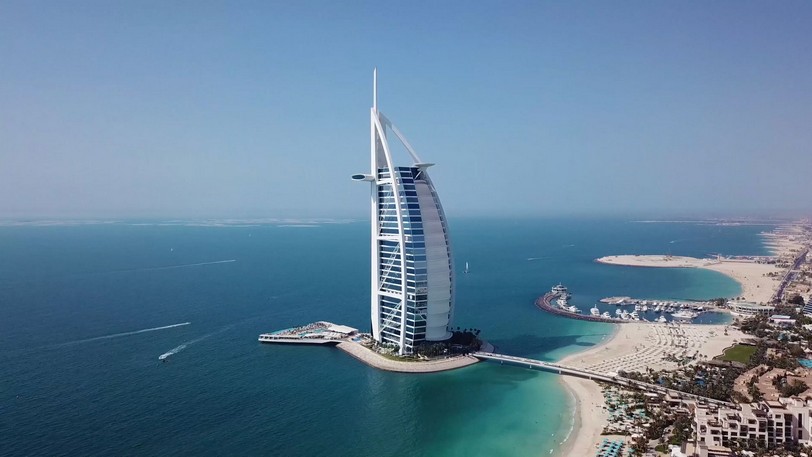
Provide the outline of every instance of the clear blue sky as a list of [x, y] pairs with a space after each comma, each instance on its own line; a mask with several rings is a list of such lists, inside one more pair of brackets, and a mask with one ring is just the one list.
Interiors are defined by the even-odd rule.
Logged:
[[0, 217], [235, 217], [282, 216], [367, 217], [368, 186], [350, 181], [350, 174], [367, 171], [372, 67], [379, 66], [379, 107], [398, 125], [425, 160], [438, 163], [431, 173], [449, 215], [687, 214], [812, 213], [812, 1], [623, 2], [481, 1], [352, 2], [8, 1], [0, 1]]

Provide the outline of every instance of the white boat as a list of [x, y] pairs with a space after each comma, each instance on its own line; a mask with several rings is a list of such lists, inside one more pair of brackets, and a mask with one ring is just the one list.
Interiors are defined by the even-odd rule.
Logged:
[[560, 296], [568, 298], [570, 297], [570, 295], [567, 288], [560, 283], [559, 284], [555, 286], [551, 289], [552, 293], [557, 294]]
[[693, 319], [699, 315], [697, 313], [686, 310], [681, 310], [672, 314], [672, 317], [678, 319], [689, 320]]
[[569, 311], [573, 313], [581, 313], [581, 310], [577, 308], [574, 306], [570, 306], [566, 309]]
[[611, 316], [609, 312], [603, 312], [601, 315], [601, 317], [609, 319], [610, 317], [611, 319]]
[[567, 308], [568, 306], [568, 299], [565, 297], [560, 297], [556, 301], [560, 308]]
[[620, 316], [621, 319], [628, 320], [630, 317], [629, 313], [625, 311], [621, 311]]
[[617, 309], [616, 308], [615, 313], [616, 316], [620, 316], [624, 311], [620, 310], [622, 309]]
[[656, 313], [661, 313], [663, 310], [661, 306], [659, 305], [657, 305], [654, 309], [653, 311]]
[[649, 309], [647, 305], [643, 305], [641, 309], [642, 312], [648, 312], [649, 310]]
[[657, 320], [658, 323], [666, 323], [668, 322], [665, 316], [660, 316]]
[[465, 265], [464, 272], [465, 274], [469, 273], [469, 264], [466, 260]]
[[600, 310], [596, 307], [598, 306], [594, 306], [594, 307], [590, 309], [591, 314], [594, 316], [599, 316], [600, 314]]
[[640, 318], [636, 310], [629, 314], [629, 317], [633, 320], [640, 320]]
[[636, 304], [634, 308], [635, 313], [637, 311], [642, 311], [642, 305], [638, 304]]

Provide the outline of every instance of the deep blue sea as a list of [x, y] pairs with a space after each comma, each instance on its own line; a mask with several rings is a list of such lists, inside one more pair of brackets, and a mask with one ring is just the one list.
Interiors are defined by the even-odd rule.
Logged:
[[[322, 223], [309, 227], [269, 225], [238, 227], [122, 223], [72, 226], [0, 226], [0, 455], [186, 455], [531, 456], [548, 455], [569, 433], [573, 407], [555, 375], [486, 363], [451, 372], [417, 375], [395, 374], [371, 369], [334, 348], [260, 345], [257, 334], [323, 319], [368, 330], [369, 230], [366, 221], [347, 223]], [[471, 272], [458, 275], [456, 325], [477, 328], [502, 352], [551, 360], [590, 346], [611, 334], [613, 325], [572, 320], [543, 313], [533, 306], [533, 300], [560, 281], [571, 289], [574, 304], [585, 310], [605, 296], [702, 299], [739, 294], [738, 284], [718, 273], [689, 269], [644, 269], [595, 264], [596, 257], [615, 254], [767, 254], [759, 234], [765, 226], [721, 226], [690, 223], [643, 223], [614, 220], [539, 220], [451, 219], [450, 230], [458, 271], [468, 260]], [[173, 351], [168, 363], [158, 362], [159, 355]]]

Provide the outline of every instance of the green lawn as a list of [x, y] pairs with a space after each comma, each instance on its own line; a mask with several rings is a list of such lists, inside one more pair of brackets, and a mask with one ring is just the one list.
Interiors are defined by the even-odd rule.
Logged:
[[756, 346], [751, 346], [738, 344], [726, 350], [722, 356], [718, 357], [721, 360], [740, 362], [740, 363], [747, 364], [752, 356], [756, 350]]

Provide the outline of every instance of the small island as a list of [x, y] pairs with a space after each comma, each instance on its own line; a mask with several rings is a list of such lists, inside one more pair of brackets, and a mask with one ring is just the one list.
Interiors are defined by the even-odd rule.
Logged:
[[457, 329], [452, 331], [452, 336], [448, 340], [439, 342], [425, 342], [415, 347], [414, 354], [406, 356], [399, 355], [396, 347], [377, 343], [369, 334], [360, 332], [355, 328], [324, 321], [320, 321], [306, 325], [263, 334], [258, 337], [259, 342], [273, 344], [286, 344], [333, 345], [360, 361], [373, 367], [387, 371], [406, 373], [428, 373], [452, 370], [474, 364], [480, 361], [472, 353], [482, 350], [489, 352], [493, 350], [493, 346], [479, 339], [480, 329]]

